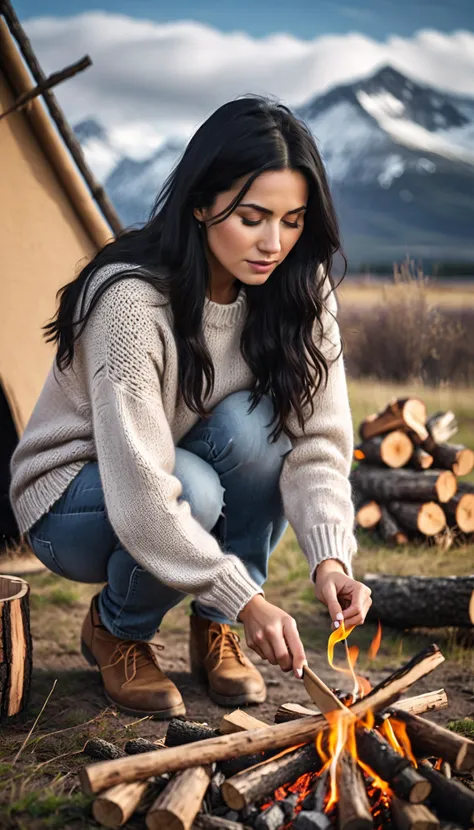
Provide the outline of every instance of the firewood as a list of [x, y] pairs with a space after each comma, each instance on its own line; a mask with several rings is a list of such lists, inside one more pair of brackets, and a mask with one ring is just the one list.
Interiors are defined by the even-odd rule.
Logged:
[[426, 426], [434, 441], [438, 444], [446, 443], [457, 433], [458, 427], [455, 415], [451, 410], [444, 412], [437, 412], [427, 418]]
[[331, 823], [328, 817], [323, 812], [309, 811], [301, 811], [297, 816], [293, 824], [294, 830], [329, 830]]
[[391, 501], [387, 506], [390, 512], [402, 526], [411, 531], [417, 532], [425, 536], [430, 537], [440, 533], [446, 526], [446, 518], [441, 506], [433, 501], [421, 503], [422, 502], [409, 502]]
[[[446, 693], [444, 689], [440, 689], [397, 701], [396, 707], [415, 714], [421, 714], [431, 711], [436, 711], [447, 707], [448, 701]], [[280, 706], [275, 715], [275, 723], [286, 722], [315, 714], [314, 710], [297, 704], [285, 703]]]
[[409, 804], [393, 796], [391, 803], [392, 818], [397, 830], [438, 830], [440, 826], [439, 820], [424, 804]]
[[220, 734], [230, 734], [236, 732], [257, 728], [269, 725], [264, 722], [247, 713], [245, 710], [237, 709], [230, 713], [224, 715], [220, 722], [219, 729]]
[[32, 642], [30, 630], [29, 596], [30, 586], [26, 581], [17, 576], [0, 575], [0, 721], [18, 714], [24, 709], [29, 700], [32, 666]]
[[326, 769], [318, 775], [310, 791], [303, 801], [301, 806], [303, 811], [304, 810], [319, 812], [324, 812], [325, 803], [329, 780], [329, 769]]
[[116, 745], [108, 741], [98, 738], [92, 738], [87, 741], [83, 749], [83, 752], [90, 757], [103, 760], [104, 759], [111, 759], [125, 757], [127, 753], [122, 749]]
[[448, 779], [425, 763], [423, 761], [419, 766], [420, 773], [433, 785], [428, 802], [435, 807], [440, 817], [457, 822], [463, 827], [468, 828], [474, 827], [474, 792], [464, 785], [452, 779]]
[[165, 789], [158, 797], [148, 812], [146, 818], [146, 827], [150, 830], [190, 830], [194, 820], [200, 808], [211, 777], [211, 766], [199, 766], [183, 770], [173, 777]]
[[377, 531], [382, 541], [389, 545], [404, 545], [408, 543], [408, 538], [386, 506], [381, 506], [381, 517], [377, 527]]
[[249, 805], [266, 797], [285, 784], [308, 772], [317, 771], [321, 765], [319, 757], [313, 744], [309, 744], [294, 750], [282, 754], [276, 758], [257, 765], [250, 769], [241, 772], [225, 781], [220, 789], [225, 802], [232, 809], [240, 810]]
[[427, 417], [426, 408], [422, 400], [418, 398], [408, 398], [404, 399], [392, 400], [384, 410], [376, 414], [369, 416], [361, 422], [359, 429], [360, 436], [363, 441], [398, 429], [417, 428], [419, 424], [424, 425]]
[[372, 605], [367, 616], [396, 628], [462, 626], [471, 627], [474, 623], [470, 605], [474, 592], [474, 575], [463, 577], [451, 577], [397, 576], [373, 574], [366, 574], [363, 581], [371, 590]]
[[169, 782], [162, 779], [156, 780], [151, 780], [119, 784], [101, 793], [94, 801], [92, 805], [92, 812], [95, 819], [98, 823], [108, 828], [118, 828], [125, 824], [135, 811], [148, 790], [153, 792], [155, 797], [166, 787]]
[[339, 799], [338, 800], [338, 827], [342, 830], [370, 830], [374, 826], [363, 777], [356, 761], [347, 752], [343, 752], [337, 763], [336, 776]]
[[161, 738], [154, 741], [138, 737], [139, 738], [131, 739], [124, 746], [125, 754], [130, 755], [138, 754], [145, 752], [153, 751], [160, 747], [165, 747], [165, 739]]
[[434, 460], [433, 456], [428, 453], [419, 446], [413, 448], [413, 453], [411, 457], [409, 462], [409, 466], [418, 471], [426, 470], [433, 466]]
[[457, 488], [457, 481], [455, 475], [448, 470], [437, 471], [429, 470], [418, 472], [409, 469], [395, 470], [387, 470], [379, 467], [368, 465], [360, 465], [351, 473], [351, 479], [357, 489], [360, 489], [367, 499], [374, 499], [380, 503], [388, 504], [393, 501], [421, 502], [434, 499], [440, 502], [447, 502], [455, 495]]
[[355, 448], [354, 453], [354, 459], [358, 461], [364, 461], [370, 464], [380, 464], [390, 468], [399, 468], [405, 466], [410, 459], [413, 453], [413, 443], [405, 432], [399, 430], [395, 430], [385, 435], [380, 435], [364, 441]]
[[[462, 771], [469, 771], [474, 769], [474, 741], [438, 725], [419, 716], [399, 710], [394, 706], [391, 710], [395, 719], [405, 724], [408, 737], [412, 746], [413, 752], [420, 757], [439, 756], [450, 763], [454, 769]], [[107, 763], [119, 763], [117, 762], [103, 762]]]
[[412, 765], [409, 759], [399, 754], [376, 731], [360, 727], [356, 729], [356, 740], [359, 757], [366, 764], [382, 779], [388, 782], [393, 792], [399, 797], [412, 803], [421, 803], [426, 799], [430, 792], [429, 782], [420, 775]]
[[450, 501], [442, 506], [446, 515], [450, 527], [456, 526], [464, 533], [468, 534], [474, 532], [474, 494], [470, 493], [463, 493], [459, 490]]
[[451, 470], [455, 475], [460, 476], [468, 475], [474, 468], [474, 451], [462, 445], [456, 445], [443, 444], [437, 445], [433, 453], [435, 466], [442, 469]]
[[[310, 741], [327, 726], [321, 722], [321, 715], [310, 717], [239, 733], [215, 737], [189, 744], [184, 754], [181, 747], [171, 747], [135, 756], [97, 763], [83, 768], [80, 772], [80, 779], [84, 792], [89, 795], [121, 782], [139, 780], [168, 772], [174, 772], [191, 767], [225, 760], [268, 750], [296, 746]], [[377, 712], [395, 701], [414, 682], [427, 674], [445, 660], [437, 646], [432, 645], [420, 653], [372, 690], [366, 697], [354, 704], [351, 711], [360, 718], [370, 711]]]
[[218, 736], [220, 734], [218, 730], [212, 728], [205, 724], [200, 723], [179, 718], [172, 718], [169, 723], [166, 735], [166, 747], [178, 746], [192, 742]]
[[371, 529], [377, 526], [382, 516], [382, 511], [379, 505], [373, 500], [364, 501], [356, 511], [355, 517], [357, 525], [365, 529]]

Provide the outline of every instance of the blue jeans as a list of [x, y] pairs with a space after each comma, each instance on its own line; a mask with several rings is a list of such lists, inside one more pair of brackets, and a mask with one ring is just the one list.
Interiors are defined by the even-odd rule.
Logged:
[[[182, 483], [182, 498], [189, 503], [193, 516], [218, 540], [223, 551], [235, 553], [243, 562], [256, 584], [263, 585], [267, 578], [268, 559], [288, 525], [283, 513], [279, 481], [284, 456], [292, 449], [290, 439], [283, 433], [275, 444], [268, 442], [273, 403], [265, 396], [249, 415], [249, 393], [244, 391], [231, 394], [217, 405], [208, 418], [197, 423], [177, 445], [174, 474]], [[123, 639], [150, 640], [157, 631], [166, 612], [179, 603], [185, 594], [161, 582], [139, 565], [120, 543], [108, 519], [97, 462], [88, 462], [72, 481], [63, 495], [30, 530], [29, 538], [36, 556], [53, 572], [66, 578], [83, 583], [106, 583], [99, 596], [99, 610], [103, 623], [110, 632]], [[219, 610], [193, 602], [193, 612], [213, 621], [228, 622]], [[161, 555], [157, 545], [156, 556]]]

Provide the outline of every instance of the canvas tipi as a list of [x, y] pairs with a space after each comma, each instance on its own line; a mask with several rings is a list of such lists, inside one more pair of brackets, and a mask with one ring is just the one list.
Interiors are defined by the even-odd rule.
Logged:
[[[51, 91], [55, 78], [46, 78], [9, 1], [0, 0], [0, 364], [0, 540], [14, 536], [16, 531], [8, 500], [9, 462], [14, 447], [31, 413], [50, 366], [54, 350], [43, 341], [41, 328], [53, 315], [56, 305], [56, 293], [61, 286], [70, 281], [93, 253], [120, 230], [120, 222], [105, 194], [87, 166], [77, 141]], [[62, 80], [74, 74], [71, 70], [56, 75]], [[82, 66], [91, 64], [88, 58], [82, 61]]]

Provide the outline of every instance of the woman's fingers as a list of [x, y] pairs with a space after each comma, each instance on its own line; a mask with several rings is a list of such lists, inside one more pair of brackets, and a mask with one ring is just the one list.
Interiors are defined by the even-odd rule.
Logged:
[[365, 620], [368, 611], [372, 604], [372, 600], [370, 595], [362, 595], [357, 601], [353, 601], [351, 605], [344, 613], [344, 622], [346, 627], [362, 624]]
[[290, 669], [292, 668], [296, 677], [301, 678], [303, 666], [307, 664], [304, 648], [300, 638], [295, 620], [292, 617], [288, 622], [284, 624], [283, 630], [287, 645], [292, 656], [292, 660], [290, 664]]
[[283, 633], [283, 629], [281, 624], [277, 624], [267, 627], [265, 634], [275, 656], [277, 663], [283, 671], [290, 671], [292, 666], [292, 658], [289, 652]]

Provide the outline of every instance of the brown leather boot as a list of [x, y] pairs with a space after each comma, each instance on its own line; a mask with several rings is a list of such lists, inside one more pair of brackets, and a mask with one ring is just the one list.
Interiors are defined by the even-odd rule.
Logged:
[[240, 638], [238, 634], [232, 631], [229, 625], [212, 622], [192, 613], [191, 617], [190, 660], [192, 672], [201, 679], [207, 680], [209, 697], [219, 705], [230, 706], [264, 702], [266, 698], [266, 689], [263, 677], [243, 652], [239, 644]]
[[81, 641], [82, 654], [90, 665], [97, 665], [101, 673], [105, 698], [120, 710], [133, 715], [152, 715], [157, 719], [167, 719], [177, 715], [185, 714], [185, 706], [179, 691], [172, 681], [161, 671], [157, 658], [157, 651], [163, 650], [164, 646], [154, 642], [128, 640], [120, 639], [107, 630], [100, 620], [96, 594], [92, 599], [89, 611], [82, 626]]

